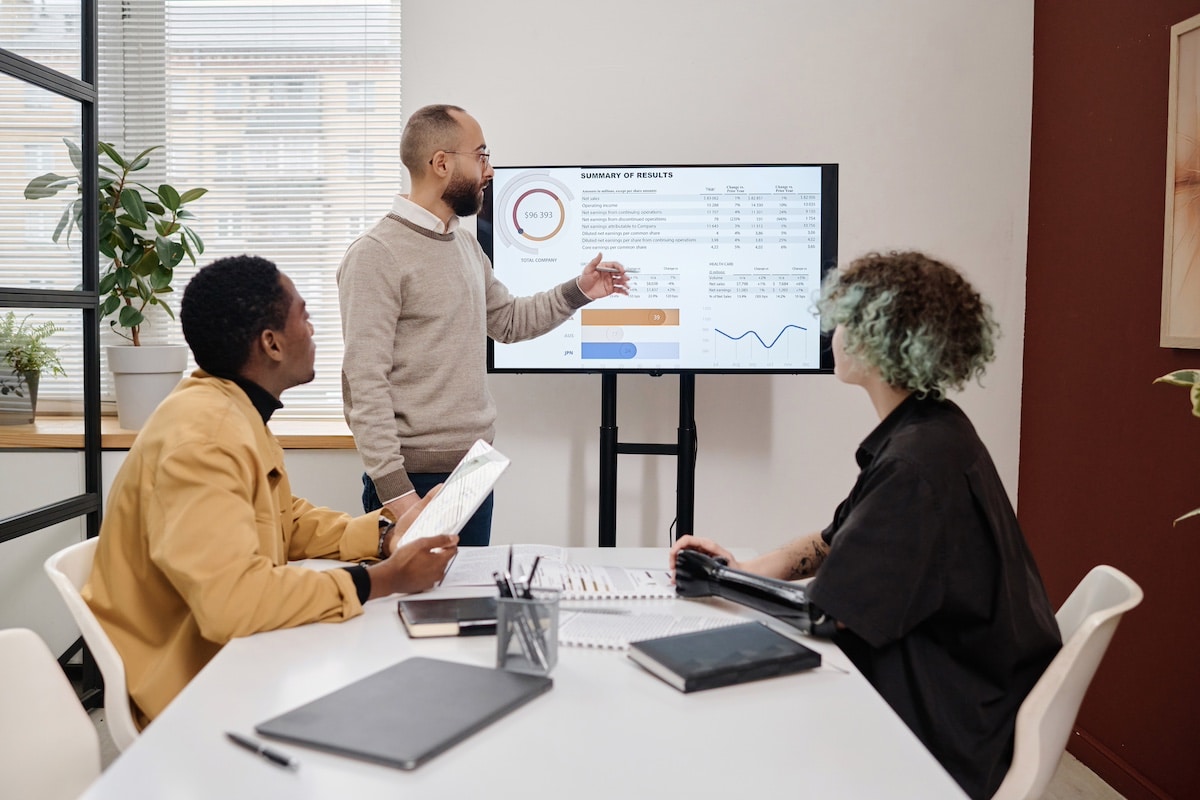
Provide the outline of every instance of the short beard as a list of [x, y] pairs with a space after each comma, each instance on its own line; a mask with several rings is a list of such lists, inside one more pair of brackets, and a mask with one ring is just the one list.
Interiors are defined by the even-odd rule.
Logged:
[[465, 178], [454, 176], [441, 197], [451, 208], [458, 217], [468, 217], [478, 214], [482, 207], [482, 193], [477, 189], [477, 184]]

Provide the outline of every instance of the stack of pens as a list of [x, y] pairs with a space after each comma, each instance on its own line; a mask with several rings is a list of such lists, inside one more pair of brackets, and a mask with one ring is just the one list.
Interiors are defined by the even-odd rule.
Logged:
[[[512, 552], [510, 547], [508, 569], [493, 574], [499, 593], [497, 624], [497, 666], [505, 669], [543, 674], [548, 674], [556, 662], [558, 591], [534, 590], [532, 585], [540, 557], [535, 562], [523, 581], [515, 580], [512, 575]], [[514, 639], [519, 647], [520, 658], [515, 650], [510, 651]]]

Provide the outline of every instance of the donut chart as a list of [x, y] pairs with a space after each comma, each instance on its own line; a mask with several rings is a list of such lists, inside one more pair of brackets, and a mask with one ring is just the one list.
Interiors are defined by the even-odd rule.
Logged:
[[550, 174], [548, 170], [532, 169], [522, 171], [499, 192], [496, 214], [498, 239], [506, 246], [528, 254], [536, 254], [540, 246], [545, 246], [571, 226], [571, 205], [575, 199], [574, 191]]
[[[539, 187], [527, 190], [517, 198], [512, 207], [512, 222], [517, 234], [537, 243], [550, 240], [562, 230], [566, 217], [566, 211], [561, 199], [551, 190]], [[525, 201], [535, 195], [545, 195], [553, 201], [557, 208], [556, 216], [553, 209], [533, 208], [534, 202], [525, 203]], [[552, 229], [540, 236], [531, 231], [530, 226], [537, 226], [540, 233], [546, 225], [538, 226], [538, 222], [556, 223]], [[522, 211], [523, 202], [527, 207]]]

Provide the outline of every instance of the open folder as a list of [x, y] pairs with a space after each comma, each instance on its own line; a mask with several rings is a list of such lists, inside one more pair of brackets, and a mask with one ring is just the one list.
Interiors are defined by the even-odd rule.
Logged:
[[509, 459], [486, 442], [481, 439], [475, 442], [444, 483], [440, 492], [425, 508], [405, 533], [398, 544], [403, 545], [421, 538], [443, 534], [456, 534], [463, 528], [490, 493], [495, 483], [510, 463]]

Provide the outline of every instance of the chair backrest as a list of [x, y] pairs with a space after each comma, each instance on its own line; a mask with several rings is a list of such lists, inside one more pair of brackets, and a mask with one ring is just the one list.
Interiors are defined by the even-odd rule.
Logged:
[[1113, 567], [1103, 565], [1093, 568], [1073, 591], [1056, 615], [1064, 645], [1022, 704], [1017, 714], [1014, 755], [1011, 765], [993, 800], [1035, 800], [1041, 796], [1054, 775], [1071, 732], [1083, 698], [1123, 614], [1138, 605], [1143, 599], [1143, 592], [1133, 580]]
[[124, 665], [121, 657], [80, 593], [90, 574], [98, 539], [92, 538], [66, 548], [50, 556], [44, 564], [44, 569], [65, 602], [102, 674], [105, 686], [104, 701], [106, 722], [116, 746], [123, 751], [137, 738], [138, 732], [130, 707]]
[[101, 772], [100, 745], [96, 730], [55, 658], [38, 635], [26, 628], [0, 630], [0, 783], [5, 797], [58, 799], [77, 798]]

